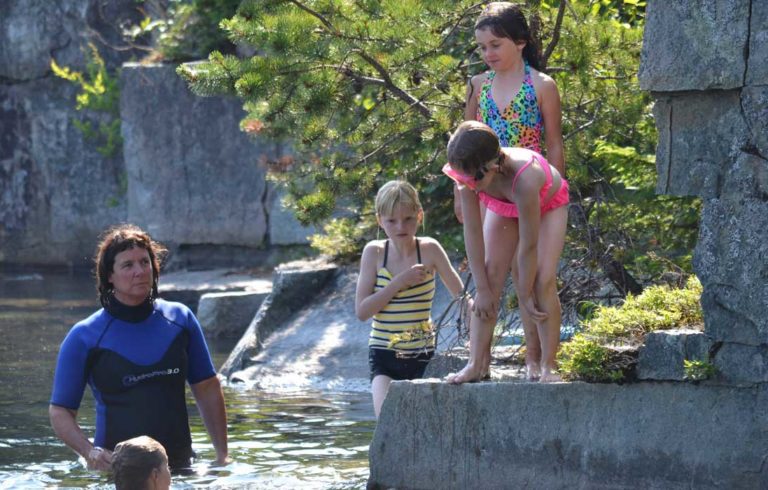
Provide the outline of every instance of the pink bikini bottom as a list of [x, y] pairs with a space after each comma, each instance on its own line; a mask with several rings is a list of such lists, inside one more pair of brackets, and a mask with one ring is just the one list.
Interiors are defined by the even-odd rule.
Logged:
[[[510, 218], [518, 218], [519, 214], [515, 203], [493, 197], [483, 192], [478, 192], [478, 199], [485, 204], [486, 208], [498, 215]], [[542, 216], [552, 210], [569, 204], [569, 186], [567, 180], [561, 178], [561, 184], [559, 190], [546, 201], [541, 203], [540, 211]]]

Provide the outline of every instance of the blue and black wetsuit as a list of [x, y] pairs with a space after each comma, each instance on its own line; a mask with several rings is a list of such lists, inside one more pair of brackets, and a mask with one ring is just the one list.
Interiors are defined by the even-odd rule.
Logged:
[[123, 306], [113, 296], [108, 307], [100, 310], [73, 327], [62, 343], [55, 374], [51, 404], [75, 410], [79, 409], [86, 383], [90, 386], [96, 402], [96, 429], [94, 445], [112, 450], [119, 441], [146, 434], [159, 441], [167, 450], [170, 466], [177, 468], [188, 466], [193, 455], [185, 398], [185, 381], [194, 384], [214, 376], [215, 372], [199, 323], [190, 310], [183, 305], [158, 299], [135, 307]]

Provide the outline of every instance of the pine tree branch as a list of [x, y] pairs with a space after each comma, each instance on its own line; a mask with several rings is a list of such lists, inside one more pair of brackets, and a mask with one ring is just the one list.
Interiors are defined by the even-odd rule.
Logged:
[[568, 2], [567, 0], [562, 0], [559, 7], [555, 25], [551, 39], [542, 57], [543, 66], [546, 67], [548, 60], [559, 41], [565, 9]]
[[330, 32], [335, 35], [338, 31], [331, 22], [326, 19], [323, 15], [300, 2], [296, 0], [288, 0], [302, 10], [317, 18], [326, 28]]
[[430, 109], [426, 106], [418, 99], [396, 85], [391, 79], [386, 69], [375, 59], [363, 51], [358, 49], [353, 51], [356, 53], [373, 67], [379, 74], [382, 77], [383, 85], [399, 99], [407, 103], [411, 106], [416, 108], [418, 112], [428, 119], [432, 116]]

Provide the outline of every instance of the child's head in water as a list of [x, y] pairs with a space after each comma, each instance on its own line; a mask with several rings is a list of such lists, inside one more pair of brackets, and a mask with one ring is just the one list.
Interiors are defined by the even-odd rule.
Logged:
[[112, 469], [116, 490], [166, 490], [170, 488], [171, 478], [166, 451], [160, 443], [147, 436], [140, 436], [122, 442], [116, 445], [112, 458]]
[[386, 183], [379, 189], [375, 201], [375, 207], [378, 222], [390, 239], [404, 238], [408, 235], [414, 236], [423, 217], [423, 210], [416, 189], [406, 181], [394, 180]]
[[466, 121], [461, 123], [452, 135], [447, 146], [447, 155], [451, 168], [477, 181], [483, 180], [492, 165], [498, 162], [501, 150], [498, 136], [488, 125], [475, 121]]
[[538, 49], [521, 6], [510, 2], [491, 2], [482, 11], [475, 24], [475, 32], [478, 43], [482, 49], [486, 43], [497, 43], [501, 40], [509, 39], [522, 50], [522, 56], [534, 69], [540, 69], [540, 62]]

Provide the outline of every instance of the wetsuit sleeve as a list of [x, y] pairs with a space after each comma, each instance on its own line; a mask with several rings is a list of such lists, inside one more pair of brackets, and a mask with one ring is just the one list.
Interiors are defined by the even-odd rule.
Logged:
[[76, 327], [71, 330], [62, 343], [59, 353], [54, 378], [53, 388], [50, 403], [54, 405], [60, 406], [74, 410], [78, 409], [82, 400], [86, 384], [86, 364], [88, 349], [81, 335], [81, 330]]
[[188, 353], [188, 373], [187, 380], [191, 385], [214, 376], [216, 372], [200, 325], [194, 314], [188, 310], [187, 327], [189, 336]]

